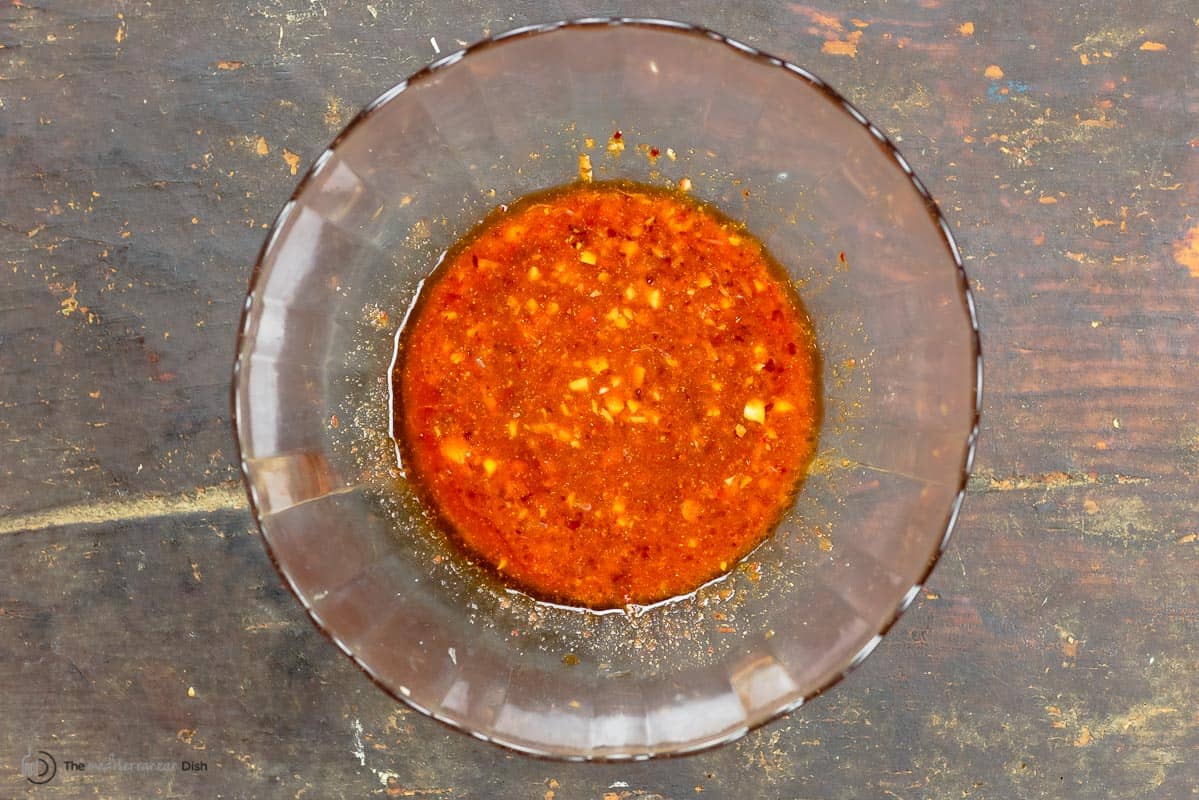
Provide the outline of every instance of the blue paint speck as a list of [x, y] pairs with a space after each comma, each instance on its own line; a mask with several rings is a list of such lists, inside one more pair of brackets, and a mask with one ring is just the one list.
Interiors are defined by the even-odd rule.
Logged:
[[987, 91], [987, 97], [990, 102], [1005, 102], [1013, 96], [1027, 94], [1030, 88], [1028, 84], [1020, 81], [1010, 80], [998, 80], [992, 82]]

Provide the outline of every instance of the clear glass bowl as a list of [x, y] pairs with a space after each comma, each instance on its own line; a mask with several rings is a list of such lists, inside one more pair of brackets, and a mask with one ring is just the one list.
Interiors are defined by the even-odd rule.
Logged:
[[[387, 691], [427, 714], [477, 736], [524, 752], [574, 759], [620, 759], [688, 752], [731, 740], [827, 689], [867, 656], [916, 594], [945, 545], [958, 513], [976, 439], [981, 370], [973, 303], [950, 231], [925, 189], [886, 137], [847, 102], [807, 71], [709, 31], [663, 20], [591, 19], [519, 29], [441, 59], [370, 104], [318, 159], [277, 218], [255, 269], [245, 307], [234, 380], [236, 429], [251, 502], [277, 569], [321, 630]], [[576, 178], [580, 153], [590, 154], [596, 178], [672, 184], [689, 178], [693, 195], [744, 221], [795, 279], [817, 331], [824, 359], [825, 421], [814, 471], [776, 533], [729, 574], [686, 599], [630, 612], [597, 614], [544, 604], [497, 586], [449, 548], [397, 470], [389, 430], [388, 372], [395, 335], [416, 292], [444, 250], [498, 204]], [[623, 152], [607, 145], [614, 130], [622, 131]]]

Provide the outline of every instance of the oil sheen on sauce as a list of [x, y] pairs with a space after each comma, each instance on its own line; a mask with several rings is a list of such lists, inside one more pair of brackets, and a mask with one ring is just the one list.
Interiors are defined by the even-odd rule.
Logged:
[[399, 340], [392, 380], [394, 433], [409, 477], [453, 541], [507, 584], [540, 599], [595, 609], [647, 604], [687, 593], [727, 571], [768, 536], [798, 490], [815, 451], [821, 415], [820, 367], [815, 338], [797, 293], [764, 249], [741, 225], [680, 194], [630, 183], [580, 183], [527, 197], [494, 213], [453, 248], [423, 291]]

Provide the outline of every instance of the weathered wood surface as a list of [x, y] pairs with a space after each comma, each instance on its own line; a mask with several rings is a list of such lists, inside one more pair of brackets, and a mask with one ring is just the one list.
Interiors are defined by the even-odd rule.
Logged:
[[[5, 0], [0, 8], [0, 771], [0, 796], [306, 798], [385, 796], [623, 800], [630, 798], [1185, 798], [1199, 793], [1199, 413], [1199, 71], [1199, 11], [1193, 2], [1113, 3], [857, 2], [615, 5], [307, 0], [172, 3]], [[983, 444], [957, 538], [922, 598], [860, 671], [830, 695], [726, 748], [691, 758], [624, 766], [567, 765], [523, 759], [454, 733], [390, 701], [314, 630], [271, 570], [242, 497], [229, 427], [227, 389], [238, 307], [264, 229], [308, 163], [362, 104], [442, 50], [517, 24], [604, 11], [694, 19], [809, 67], [845, 92], [896, 140], [953, 220], [976, 289], [989, 371]], [[206, 761], [204, 773], [67, 773], [63, 759], [96, 763], [108, 758]], [[60, 761], [55, 781], [34, 787], [18, 774], [26, 748], [50, 750]]]

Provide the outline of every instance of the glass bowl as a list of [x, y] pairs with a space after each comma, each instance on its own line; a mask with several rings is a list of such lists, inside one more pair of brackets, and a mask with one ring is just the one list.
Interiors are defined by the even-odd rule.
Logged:
[[[277, 218], [250, 281], [234, 376], [234, 413], [245, 481], [265, 543], [282, 577], [323, 632], [385, 690], [426, 714], [479, 737], [527, 753], [573, 759], [621, 759], [687, 752], [726, 742], [824, 691], [865, 658], [915, 596], [946, 543], [959, 510], [976, 440], [981, 370], [973, 303], [949, 227], [903, 157], [862, 114], [811, 73], [710, 31], [664, 20], [590, 19], [518, 29], [446, 56], [368, 105], [315, 162]], [[577, 178], [580, 152], [589, 154], [596, 178], [679, 185], [748, 225], [789, 272], [806, 304], [822, 349], [825, 416], [819, 452], [806, 485], [774, 534], [726, 576], [675, 602], [602, 614], [551, 605], [501, 587], [448, 546], [398, 470], [389, 430], [388, 374], [395, 336], [416, 293], [445, 250], [497, 205]]]

